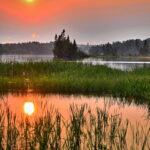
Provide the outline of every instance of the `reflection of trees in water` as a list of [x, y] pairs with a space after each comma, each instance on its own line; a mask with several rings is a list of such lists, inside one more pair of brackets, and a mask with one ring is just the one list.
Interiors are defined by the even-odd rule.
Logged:
[[[144, 109], [146, 113], [144, 116], [146, 119], [150, 119], [150, 103], [147, 103], [147, 101], [141, 98], [139, 99], [132, 96], [124, 98], [125, 97], [116, 97], [100, 96], [94, 96], [90, 95], [86, 96], [80, 95], [60, 95], [60, 97], [65, 99], [66, 98], [71, 100], [75, 100], [73, 101], [76, 102], [76, 100], [80, 102], [85, 99], [89, 100], [90, 101], [91, 99], [94, 100], [95, 105], [97, 105], [97, 103], [101, 102], [102, 105], [104, 105], [104, 108], [108, 109], [112, 107], [117, 106], [116, 108], [123, 108], [131, 106], [131, 107], [134, 106], [138, 108]], [[1, 95], [0, 93], [0, 102], [5, 101], [6, 104], [7, 102], [9, 93], [5, 93], [5, 95]], [[18, 93], [13, 93], [13, 96], [26, 96], [29, 94], [25, 92], [21, 93], [20, 92]], [[40, 99], [46, 98], [49, 96], [46, 94], [42, 94], [38, 93], [34, 95], [40, 95]]]
[[[121, 98], [117, 97], [103, 97], [104, 99], [104, 105], [110, 108], [111, 107], [115, 105], [119, 105], [118, 106], [123, 108], [124, 107], [126, 106], [124, 105], [129, 105], [127, 106], [133, 105], [141, 107], [144, 107], [144, 109], [147, 105], [143, 102], [139, 102], [135, 99], [132, 97], [132, 100], [131, 98], [127, 98], [121, 97], [123, 98], [119, 97]], [[96, 102], [98, 102], [98, 98], [97, 97]]]
[[[142, 117], [143, 118], [146, 120], [150, 120], [150, 105], [145, 102], [141, 100], [135, 99], [133, 97], [125, 98], [117, 98], [119, 97], [115, 98], [111, 97], [107, 97], [105, 98], [104, 96], [104, 107], [107, 111], [108, 110], [112, 107], [113, 108], [116, 104], [117, 108], [121, 109], [119, 108], [125, 108], [125, 106], [129, 107], [130, 106], [132, 107], [133, 106], [146, 110]], [[117, 111], [118, 111], [118, 109], [114, 110]], [[98, 103], [98, 99], [97, 97], [97, 101]]]
[[148, 119], [150, 119], [150, 106], [148, 106]]

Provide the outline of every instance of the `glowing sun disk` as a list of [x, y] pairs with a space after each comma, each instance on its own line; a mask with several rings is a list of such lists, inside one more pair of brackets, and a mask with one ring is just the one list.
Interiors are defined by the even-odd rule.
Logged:
[[28, 3], [34, 2], [34, 0], [26, 0], [26, 2], [30, 2]]
[[34, 104], [31, 102], [26, 102], [24, 105], [24, 112], [28, 115], [32, 115], [34, 112]]

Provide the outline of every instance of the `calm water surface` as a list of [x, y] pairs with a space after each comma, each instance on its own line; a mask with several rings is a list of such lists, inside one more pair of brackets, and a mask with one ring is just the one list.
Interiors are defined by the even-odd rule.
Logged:
[[0, 55], [0, 62], [5, 62], [3, 63], [10, 62], [20, 62], [18, 63], [27, 62], [33, 62], [48, 61], [52, 61], [53, 59], [53, 55]]
[[[149, 57], [139, 58], [141, 57], [127, 58], [107, 57], [105, 58], [92, 58], [84, 59], [81, 61], [77, 61], [80, 62], [81, 62], [85, 64], [100, 65], [104, 65], [114, 69], [126, 70], [130, 71], [134, 69], [135, 68], [139, 67], [141, 68], [145, 66], [150, 67], [150, 59]], [[52, 61], [54, 57], [53, 55], [0, 55], [0, 62], [21, 62], [33, 62], [48, 61]]]
[[[43, 109], [49, 110], [54, 109], [61, 113], [65, 120], [69, 120], [70, 110], [69, 111], [70, 105], [76, 104], [74, 105], [80, 106], [86, 104], [91, 108], [94, 113], [96, 113], [96, 108], [105, 109], [110, 113], [108, 114], [120, 114], [122, 117], [123, 122], [127, 119], [136, 127], [137, 122], [141, 124], [139, 125], [146, 126], [144, 129], [150, 128], [150, 107], [145, 104], [137, 105], [134, 102], [134, 100], [129, 101], [131, 102], [125, 100], [121, 100], [118, 98], [115, 99], [110, 97], [103, 97], [89, 96], [91, 97], [80, 95], [77, 96], [75, 95], [66, 96], [62, 95], [57, 95], [51, 94], [43, 96], [44, 95], [28, 93], [27, 95], [21, 95], [9, 94], [5, 96], [0, 97], [0, 108], [1, 110], [6, 108], [6, 106], [9, 106], [10, 110], [19, 117], [25, 116], [26, 117], [27, 116], [32, 119], [39, 116], [44, 115], [44, 110]], [[137, 67], [143, 67], [145, 66], [150, 67], [150, 58], [89, 58], [77, 62], [81, 62], [86, 64], [99, 65], [105, 65], [111, 68], [130, 71]], [[5, 63], [6, 62], [31, 62], [50, 61], [54, 60], [52, 55], [1, 55], [0, 57], [0, 61]], [[129, 134], [129, 139], [131, 138]]]
[[85, 64], [100, 65], [104, 65], [110, 68], [115, 69], [131, 71], [136, 68], [141, 68], [145, 66], [148, 67], [150, 67], [150, 58], [146, 57], [148, 58], [88, 58], [83, 60], [82, 62]]
[[[124, 99], [122, 102], [119, 98], [115, 99], [110, 97], [90, 97], [79, 95], [81, 96], [69, 95], [71, 96], [57, 95], [45, 95], [47, 96], [33, 94], [21, 95], [7, 94], [9, 95], [0, 98], [0, 104], [4, 107], [6, 107], [2, 104], [7, 104], [14, 114], [15, 112], [18, 116], [22, 114], [26, 115], [25, 114], [24, 105], [28, 102], [33, 103], [34, 105], [34, 110], [33, 114], [30, 115], [33, 116], [37, 116], [42, 113], [41, 104], [42, 103], [46, 105], [46, 109], [50, 109], [52, 105], [56, 110], [57, 110], [67, 119], [69, 116], [69, 108], [71, 104], [75, 104], [79, 106], [86, 104], [91, 107], [94, 112], [96, 108], [100, 108], [102, 109], [106, 108], [110, 114], [112, 114], [117, 113], [122, 115], [123, 120], [129, 119], [132, 123], [134, 123], [138, 122], [142, 124], [150, 123], [149, 120], [149, 116], [150, 114], [148, 106], [143, 104], [144, 105], [137, 105], [133, 102], [130, 103], [132, 104], [127, 103]], [[30, 110], [30, 104], [28, 107], [29, 107]]]
[[[39, 94], [35, 94], [29, 93], [31, 94], [23, 95], [15, 95], [9, 94], [0, 98], [0, 102], [1, 110], [5, 109], [8, 105], [12, 113], [17, 115], [17, 119], [21, 120], [22, 117], [26, 118], [27, 117], [31, 122], [41, 116], [44, 116], [46, 110], [54, 112], [60, 112], [62, 116], [64, 121], [67, 122], [68, 119], [69, 121], [70, 113], [70, 105], [76, 105], [79, 107], [85, 104], [90, 107], [93, 114], [96, 114], [96, 108], [100, 108], [102, 110], [106, 109], [106, 110], [110, 115], [119, 114], [121, 117], [123, 122], [125, 122], [127, 118], [128, 119], [134, 128], [135, 130], [138, 122], [140, 125], [140, 129], [142, 129], [142, 135], [146, 134], [148, 130], [150, 127], [150, 112], [148, 106], [143, 104], [144, 105], [137, 105], [133, 102], [130, 103], [130, 106], [125, 100], [121, 101], [120, 102], [120, 98], [114, 99], [110, 97], [89, 97], [81, 95], [76, 96], [74, 95], [67, 96], [61, 95], [55, 95], [53, 94], [44, 96]], [[126, 140], [127, 138], [127, 145], [130, 147], [132, 144], [132, 131], [129, 123], [129, 128], [128, 130]], [[65, 130], [62, 130], [62, 137], [65, 137]], [[150, 138], [148, 136], [148, 143], [150, 142]]]
[[[81, 62], [85, 64], [100, 65], [104, 65], [114, 69], [126, 70], [130, 71], [134, 69], [135, 68], [141, 68], [145, 66], [150, 67], [150, 59], [149, 57], [141, 58], [143, 57], [127, 58], [107, 57], [105, 58], [90, 58], [84, 59], [81, 61], [77, 61], [80, 62]], [[49, 61], [53, 61], [54, 56], [52, 55], [0, 55], [0, 62], [21, 62], [32, 62]]]

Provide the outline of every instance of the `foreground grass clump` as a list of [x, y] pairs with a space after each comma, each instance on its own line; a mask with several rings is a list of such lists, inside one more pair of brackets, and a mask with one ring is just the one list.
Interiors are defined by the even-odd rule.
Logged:
[[9, 149], [42, 150], [50, 149], [53, 150], [62, 150], [60, 149], [69, 150], [88, 150], [86, 149], [95, 150], [101, 149], [110, 150], [114, 149], [121, 150], [126, 150], [130, 149], [135, 150], [145, 150], [149, 148], [150, 140], [150, 128], [146, 127], [144, 128], [138, 124], [132, 125], [128, 120], [122, 121], [121, 115], [117, 114], [110, 115], [106, 110], [107, 109], [102, 110], [98, 108], [94, 112], [86, 105], [79, 106], [75, 105], [70, 106], [69, 118], [66, 120], [59, 112], [54, 109], [44, 109], [43, 114], [38, 116], [34, 118], [25, 115], [22, 119], [11, 112], [9, 108], [4, 109], [0, 109], [0, 150]]
[[39, 92], [48, 93], [50, 92], [57, 93], [74, 94], [72, 93], [81, 94], [94, 94], [98, 95], [107, 94], [115, 96], [125, 97], [131, 99], [138, 99], [138, 103], [145, 101], [150, 104], [150, 68], [145, 68], [147, 67], [136, 69], [130, 72], [111, 69], [105, 66], [95, 66], [72, 62], [52, 61], [54, 62], [24, 63], [0, 63], [0, 92], [17, 91], [27, 91], [27, 89], [32, 89], [33, 92]]

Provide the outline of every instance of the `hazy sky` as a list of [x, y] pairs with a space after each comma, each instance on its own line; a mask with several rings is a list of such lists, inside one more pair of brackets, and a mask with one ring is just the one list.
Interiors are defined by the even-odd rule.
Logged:
[[67, 34], [76, 39], [78, 43], [84, 43], [97, 44], [115, 41], [120, 41], [135, 38], [139, 38], [144, 39], [150, 37], [150, 0], [0, 0], [0, 43], [11, 42], [20, 42], [35, 41], [48, 42], [53, 40], [55, 33], [59, 34], [65, 27]]

